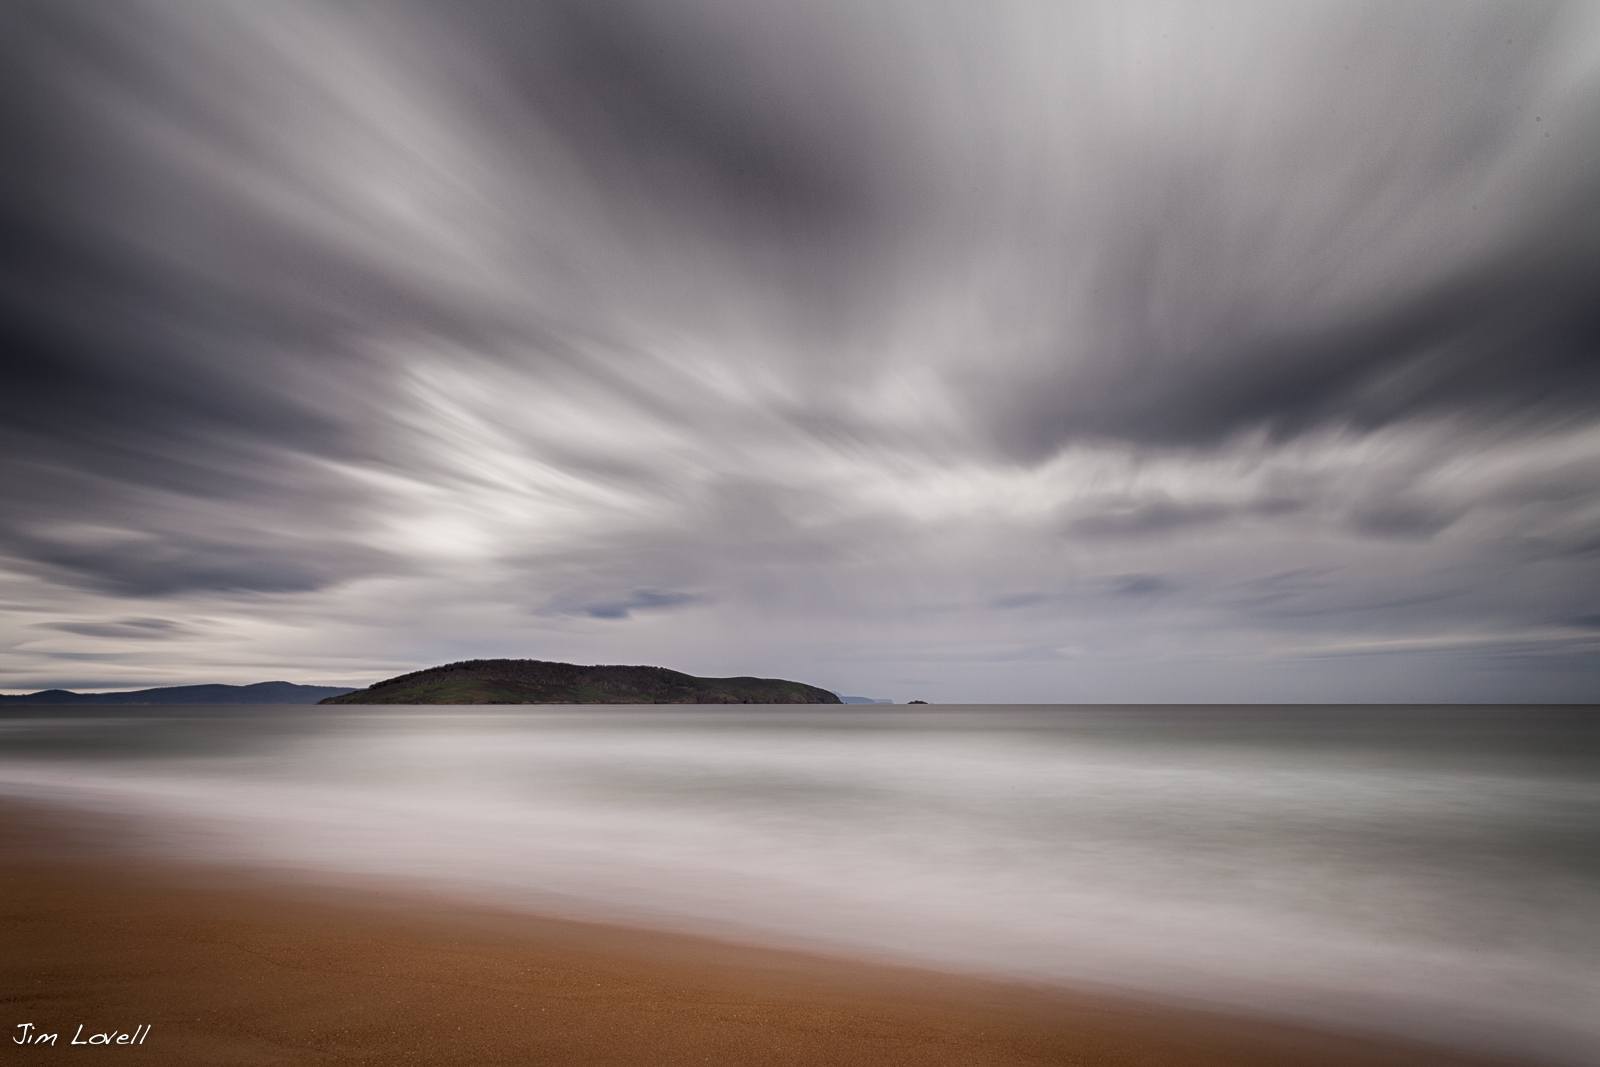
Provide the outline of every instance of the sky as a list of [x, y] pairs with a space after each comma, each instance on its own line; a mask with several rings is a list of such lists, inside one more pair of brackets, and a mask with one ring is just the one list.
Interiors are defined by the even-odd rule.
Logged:
[[1412, 0], [1338, 3], [1013, 0], [346, 0], [18, 0], [0, 9], [0, 114], [5, 124], [0, 281], [0, 691], [281, 680], [355, 686], [448, 660], [504, 656], [794, 678], [851, 695], [939, 702], [1600, 701], [1600, 4]]

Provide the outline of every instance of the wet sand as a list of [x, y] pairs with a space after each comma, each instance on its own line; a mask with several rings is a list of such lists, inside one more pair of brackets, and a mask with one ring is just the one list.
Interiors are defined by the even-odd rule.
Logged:
[[[142, 1062], [168, 1064], [672, 1065], [834, 1067], [1065, 1065], [1084, 1067], [1477, 1067], [1493, 1062], [1435, 1049], [1297, 1028], [1221, 1014], [727, 944], [713, 940], [522, 915], [404, 895], [271, 883], [237, 872], [158, 864], [117, 846], [117, 833], [30, 807], [0, 804], [0, 1060], [19, 1063]], [[106, 1031], [130, 1034], [143, 1024], [140, 1044], [106, 1047], [69, 1044]], [[59, 1036], [54, 1045], [17, 1045], [22, 1022]]]

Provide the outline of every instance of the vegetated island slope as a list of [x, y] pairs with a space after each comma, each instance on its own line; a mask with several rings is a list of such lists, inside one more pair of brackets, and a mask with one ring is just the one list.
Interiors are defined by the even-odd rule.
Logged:
[[830, 691], [793, 681], [747, 677], [701, 678], [659, 667], [603, 665], [587, 666], [532, 660], [492, 659], [463, 661], [414, 672], [378, 682], [368, 688], [324, 699], [319, 704], [838, 704], [840, 698]]
[[0, 695], [0, 705], [230, 705], [234, 704], [279, 705], [311, 705], [327, 697], [352, 692], [350, 687], [300, 685], [282, 681], [272, 681], [243, 686], [216, 684], [153, 688], [144, 690], [103, 693], [78, 693], [61, 689], [47, 690], [25, 695]]

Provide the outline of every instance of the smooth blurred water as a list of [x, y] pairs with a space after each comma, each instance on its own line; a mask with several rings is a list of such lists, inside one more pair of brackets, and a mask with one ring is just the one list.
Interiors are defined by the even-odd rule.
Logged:
[[0, 794], [137, 817], [150, 845], [174, 856], [345, 876], [395, 878], [501, 904], [1056, 982], [1092, 983], [1581, 1064], [1600, 1063], [1600, 714], [1592, 707], [957, 707], [928, 709], [652, 708], [13, 708], [0, 715]]

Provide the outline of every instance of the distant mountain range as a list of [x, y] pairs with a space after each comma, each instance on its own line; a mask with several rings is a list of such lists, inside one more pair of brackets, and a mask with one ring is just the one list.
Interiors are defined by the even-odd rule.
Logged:
[[531, 660], [493, 659], [452, 663], [391, 678], [360, 690], [326, 697], [319, 704], [840, 704], [842, 699], [828, 690], [794, 681], [748, 677], [701, 678], [659, 667], [606, 665], [588, 666]]
[[857, 696], [850, 696], [838, 694], [842, 703], [847, 704], [890, 705], [894, 703], [891, 699], [870, 698]]
[[280, 681], [272, 681], [243, 686], [213, 684], [154, 688], [136, 691], [82, 694], [60, 689], [47, 690], [25, 695], [0, 695], [0, 705], [170, 705], [193, 704], [263, 704], [308, 705], [354, 691], [348, 687], [302, 685]]

